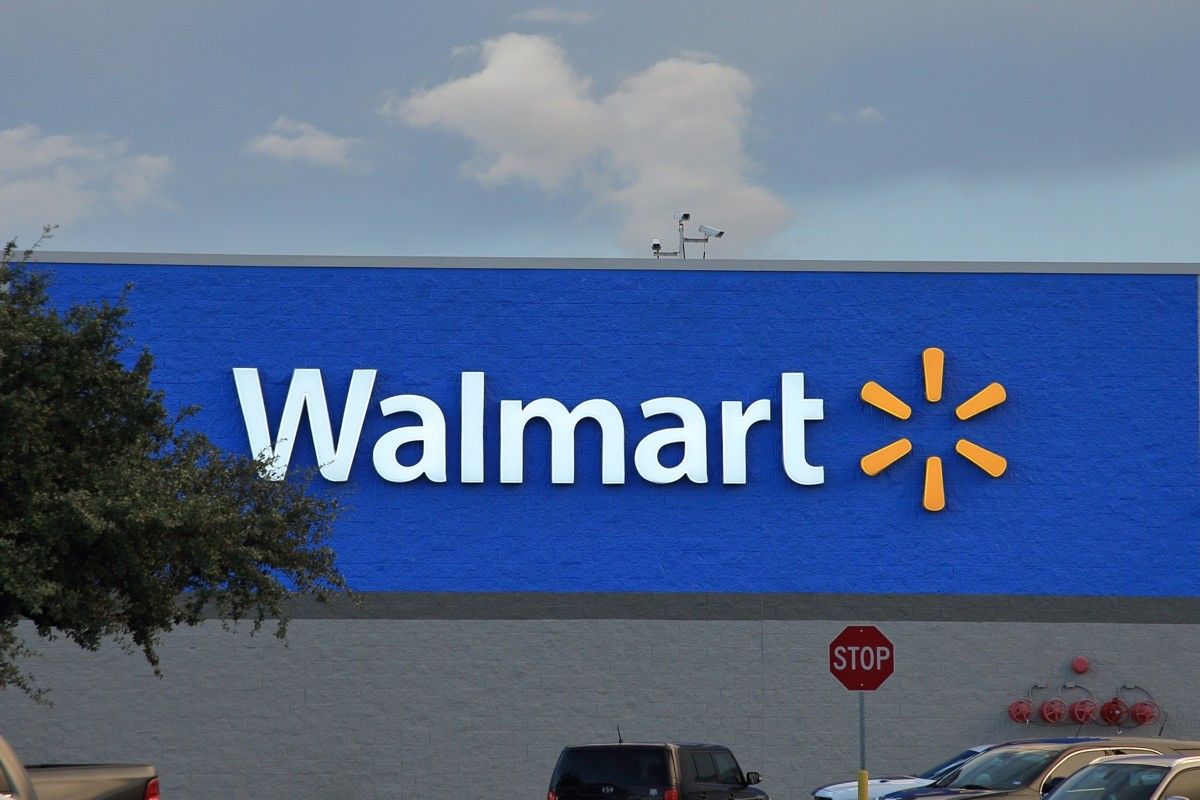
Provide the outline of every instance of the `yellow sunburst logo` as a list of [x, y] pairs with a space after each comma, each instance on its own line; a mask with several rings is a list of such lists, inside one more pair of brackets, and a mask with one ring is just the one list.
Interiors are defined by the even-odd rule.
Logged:
[[[861, 397], [866, 403], [899, 419], [906, 420], [912, 416], [912, 409], [908, 404], [876, 382], [870, 381], [862, 386]], [[869, 476], [874, 477], [913, 450], [912, 442], [906, 438], [901, 438], [863, 457], [860, 462], [861, 469]], [[1005, 458], [964, 438], [958, 440], [955, 449], [957, 453], [992, 477], [1000, 477], [1008, 466]], [[1007, 397], [1005, 389], [1001, 384], [993, 382], [958, 406], [955, 413], [958, 419], [965, 421], [1003, 403]], [[945, 491], [941, 457], [929, 456], [926, 460], [923, 506], [927, 511], [941, 511], [945, 506]], [[945, 356], [940, 348], [926, 348], [922, 354], [926, 400], [933, 403], [941, 401]]]

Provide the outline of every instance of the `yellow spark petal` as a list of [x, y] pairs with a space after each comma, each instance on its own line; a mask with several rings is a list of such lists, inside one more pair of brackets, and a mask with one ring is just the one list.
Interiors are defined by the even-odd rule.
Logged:
[[1007, 461], [1003, 456], [988, 450], [966, 439], [960, 439], [956, 445], [956, 452], [994, 478], [1000, 477], [1005, 471], [1007, 467]]
[[932, 456], [927, 458], [923, 502], [923, 506], [926, 510], [936, 512], [945, 508], [945, 495], [943, 479], [942, 463], [940, 457]]
[[882, 411], [902, 420], [910, 418], [912, 411], [908, 405], [879, 384], [871, 380], [863, 386], [861, 392], [861, 397], [864, 401]]
[[967, 420], [1006, 401], [1006, 392], [1003, 386], [998, 383], [993, 382], [956, 408], [956, 416], [961, 420]]
[[922, 354], [925, 384], [925, 397], [930, 402], [938, 402], [942, 397], [942, 392], [944, 365], [944, 353], [941, 349], [932, 347], [924, 350]]
[[883, 447], [863, 457], [860, 462], [861, 469], [869, 476], [877, 475], [896, 461], [908, 454], [912, 449], [912, 444], [908, 439], [902, 438]]

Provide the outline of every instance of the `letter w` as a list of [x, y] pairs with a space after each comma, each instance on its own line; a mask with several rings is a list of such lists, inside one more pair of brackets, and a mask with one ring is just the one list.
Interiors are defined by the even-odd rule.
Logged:
[[274, 446], [272, 444], [264, 398], [257, 368], [234, 368], [233, 373], [252, 455], [270, 460], [272, 464], [263, 474], [272, 481], [285, 479], [302, 414], [306, 408], [313, 443], [320, 474], [329, 481], [342, 482], [348, 479], [372, 393], [377, 370], [353, 370], [338, 440], [335, 446], [320, 369], [294, 369]]

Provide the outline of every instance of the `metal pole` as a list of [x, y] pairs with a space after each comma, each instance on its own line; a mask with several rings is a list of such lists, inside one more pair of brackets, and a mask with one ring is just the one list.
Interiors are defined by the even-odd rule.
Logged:
[[865, 703], [865, 692], [859, 690], [858, 694], [859, 714], [859, 770], [857, 778], [857, 800], [868, 800], [868, 774], [866, 764]]
[[865, 692], [860, 691], [858, 694], [859, 728], [859, 748], [860, 760], [859, 769], [864, 771], [867, 769], [866, 764], [866, 748], [865, 725]]
[[684, 222], [680, 220], [678, 225], [679, 237], [679, 259], [686, 259], [684, 228]]

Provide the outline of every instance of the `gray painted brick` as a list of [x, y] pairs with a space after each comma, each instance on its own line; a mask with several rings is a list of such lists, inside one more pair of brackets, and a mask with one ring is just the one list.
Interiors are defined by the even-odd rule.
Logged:
[[[845, 623], [825, 620], [531, 620], [295, 619], [288, 648], [269, 635], [224, 632], [216, 621], [174, 633], [162, 643], [165, 678], [159, 681], [139, 659], [111, 646], [93, 655], [59, 642], [38, 646], [44, 655], [30, 666], [53, 691], [54, 707], [38, 706], [14, 691], [0, 695], [1, 730], [27, 760], [146, 761], [157, 764], [168, 800], [257, 797], [263, 800], [313, 800], [358, 795], [393, 798], [487, 797], [500, 784], [503, 797], [541, 799], [558, 750], [567, 743], [613, 740], [618, 723], [628, 740], [695, 739], [720, 741], [734, 748], [745, 768], [760, 770], [774, 799], [802, 800], [820, 783], [850, 778], [857, 765], [857, 702], [827, 672], [827, 644]], [[869, 767], [877, 774], [920, 770], [966, 745], [1049, 733], [1073, 734], [1077, 728], [1018, 727], [1008, 720], [1004, 708], [1034, 683], [1082, 682], [1103, 698], [1127, 681], [1148, 687], [1168, 711], [1166, 735], [1200, 736], [1198, 627], [1185, 624], [896, 621], [880, 624], [897, 646], [897, 674], [868, 700]], [[1076, 654], [1092, 659], [1092, 673], [1079, 679], [1067, 666]]]

